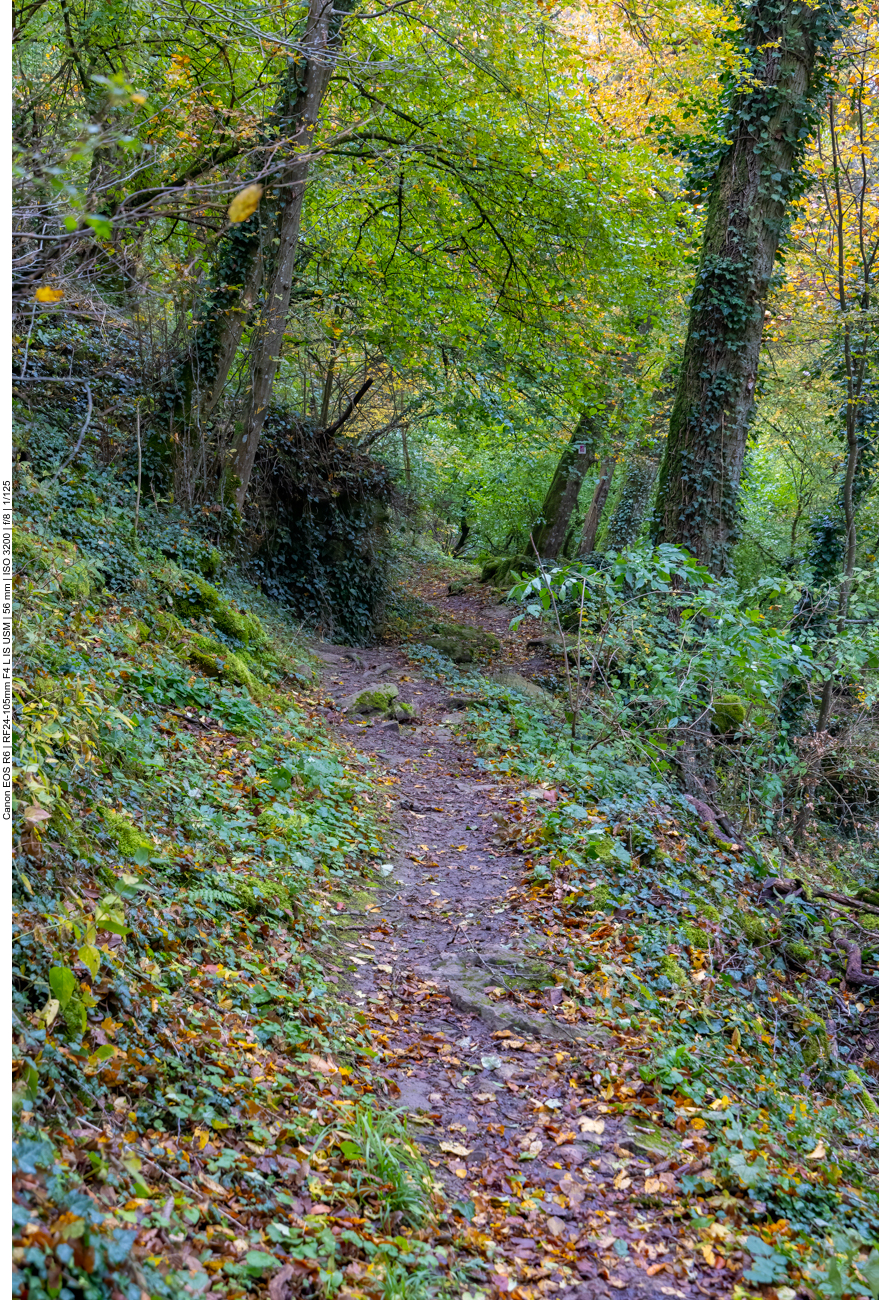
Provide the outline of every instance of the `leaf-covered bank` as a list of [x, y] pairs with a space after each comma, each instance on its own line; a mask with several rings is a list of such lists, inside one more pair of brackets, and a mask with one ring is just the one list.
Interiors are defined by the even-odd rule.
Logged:
[[385, 1295], [417, 1294], [418, 1278], [459, 1294], [454, 1255], [435, 1238], [438, 1203], [431, 1178], [401, 1123], [372, 1100], [371, 1048], [361, 1012], [352, 1012], [325, 974], [318, 945], [384, 850], [383, 800], [370, 768], [332, 740], [312, 715], [312, 667], [294, 625], [252, 590], [214, 585], [221, 555], [197, 534], [145, 507], [134, 532], [133, 491], [111, 474], [68, 473], [40, 482], [24, 473], [15, 546], [18, 830], [14, 861], [15, 1271], [22, 1297], [201, 1296], [336, 1294], [351, 1263]]

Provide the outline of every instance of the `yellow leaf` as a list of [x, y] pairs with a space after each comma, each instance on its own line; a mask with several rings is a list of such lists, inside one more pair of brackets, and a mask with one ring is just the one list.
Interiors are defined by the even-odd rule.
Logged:
[[705, 1242], [701, 1244], [701, 1250], [706, 1263], [711, 1267], [714, 1267], [716, 1262], [716, 1256], [713, 1248], [709, 1243]]
[[732, 1104], [730, 1098], [725, 1095], [711, 1102], [710, 1109], [715, 1110], [721, 1110], [725, 1109]]
[[597, 1134], [602, 1134], [605, 1129], [605, 1121], [602, 1119], [594, 1120], [588, 1117], [580, 1119], [579, 1126], [581, 1133], [589, 1132]]
[[57, 1016], [60, 1009], [60, 1002], [55, 998], [50, 998], [40, 1012], [39, 1017], [47, 1027], [51, 1026]]
[[236, 195], [229, 206], [227, 214], [229, 221], [236, 224], [245, 221], [256, 211], [264, 188], [259, 184], [253, 184], [246, 187]]
[[63, 289], [54, 289], [49, 286], [41, 286], [35, 292], [35, 300], [42, 303], [55, 303], [63, 298], [64, 294]]
[[820, 1160], [826, 1157], [826, 1149], [822, 1140], [819, 1140], [813, 1151], [805, 1156], [805, 1160]]
[[646, 1178], [644, 1186], [645, 1193], [650, 1194], [655, 1194], [661, 1191], [662, 1185], [658, 1178]]
[[631, 1186], [631, 1180], [622, 1169], [616, 1176], [613, 1181], [614, 1188], [618, 1190], [624, 1190], [630, 1186]]

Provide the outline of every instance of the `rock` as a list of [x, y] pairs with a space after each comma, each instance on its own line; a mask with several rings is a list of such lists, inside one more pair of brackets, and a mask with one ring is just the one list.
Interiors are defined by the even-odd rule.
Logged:
[[557, 699], [538, 685], [512, 670], [502, 670], [492, 674], [492, 679], [499, 685], [508, 689], [516, 691], [530, 698], [555, 712], [560, 711], [562, 706]]
[[394, 669], [394, 665], [390, 663], [385, 663], [367, 670], [367, 675], [371, 677], [379, 677], [393, 671]]
[[464, 712], [454, 712], [444, 716], [441, 720], [443, 726], [451, 726], [463, 724], [468, 720], [468, 715]]
[[453, 581], [448, 584], [448, 595], [459, 595], [465, 593], [471, 585], [472, 580], [459, 579]]
[[389, 708], [389, 715], [399, 722], [413, 724], [416, 722], [416, 711], [414, 706], [404, 701], [399, 700]]
[[495, 654], [500, 648], [500, 640], [492, 633], [476, 628], [449, 622], [434, 622], [430, 628], [431, 634], [425, 640], [425, 644], [439, 651], [456, 663], [467, 663], [473, 661], [475, 651], [479, 650]]
[[485, 703], [483, 697], [473, 694], [453, 694], [446, 698], [444, 702], [444, 707], [451, 710], [455, 710], [482, 705]]
[[342, 708], [346, 713], [362, 716], [371, 716], [387, 713], [393, 702], [399, 694], [399, 688], [392, 684], [386, 684], [379, 687], [364, 690], [346, 699], [342, 704]]
[[399, 734], [400, 730], [399, 722], [395, 720], [383, 722], [380, 726], [380, 730], [393, 733]]
[[744, 723], [746, 714], [746, 702], [733, 694], [722, 694], [715, 699], [712, 721], [718, 732], [723, 735], [727, 735], [737, 732]]
[[430, 636], [423, 643], [444, 655], [455, 663], [471, 663], [474, 658], [473, 649], [460, 640], [441, 636]]

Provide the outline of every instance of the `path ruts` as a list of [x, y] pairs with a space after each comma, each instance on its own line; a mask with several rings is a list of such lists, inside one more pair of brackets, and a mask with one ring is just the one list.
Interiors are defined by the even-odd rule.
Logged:
[[[400, 649], [356, 650], [324, 644], [315, 648], [323, 660], [327, 721], [340, 736], [379, 761], [397, 848], [387, 861], [387, 884], [362, 913], [343, 915], [330, 961], [341, 986], [366, 1013], [383, 1057], [374, 1067], [387, 1101], [410, 1114], [412, 1132], [461, 1215], [462, 1232], [489, 1258], [483, 1289], [493, 1296], [577, 1298], [723, 1296], [733, 1289], [730, 1275], [708, 1278], [693, 1265], [694, 1248], [661, 1197], [643, 1195], [644, 1179], [657, 1173], [657, 1152], [621, 1119], [610, 1114], [583, 1063], [603, 1056], [596, 1030], [577, 1032], [551, 1016], [559, 991], [530, 951], [528, 925], [510, 891], [523, 886], [522, 860], [498, 837], [515, 790], [496, 782], [478, 765], [466, 739], [442, 721], [452, 710], [446, 688], [424, 680]], [[381, 681], [393, 681], [421, 719], [415, 726], [350, 721], [333, 703]], [[435, 601], [443, 617], [480, 625], [504, 636], [506, 613], [469, 597]], [[531, 1011], [506, 997], [513, 988], [530, 989]]]

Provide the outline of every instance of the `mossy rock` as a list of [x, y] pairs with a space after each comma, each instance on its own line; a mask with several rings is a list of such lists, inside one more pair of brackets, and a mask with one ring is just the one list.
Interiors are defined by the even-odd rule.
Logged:
[[501, 647], [501, 642], [496, 635], [484, 629], [467, 625], [450, 622], [433, 621], [430, 626], [430, 632], [475, 645], [490, 652], [498, 652]]
[[399, 695], [399, 690], [395, 685], [389, 684], [378, 688], [367, 689], [348, 699], [343, 706], [346, 713], [362, 716], [384, 715], [389, 711]]
[[80, 555], [74, 543], [57, 538], [49, 542], [13, 525], [12, 533], [13, 562], [37, 581], [47, 574], [54, 578], [63, 593], [74, 601], [87, 598], [102, 582], [97, 566]]
[[393, 719], [400, 722], [414, 722], [416, 719], [416, 712], [414, 706], [404, 701], [396, 700], [388, 710], [388, 716]]
[[198, 615], [209, 617], [220, 631], [245, 645], [264, 643], [265, 635], [261, 623], [252, 615], [236, 608], [220, 594], [218, 590], [198, 574], [182, 570], [171, 562], [167, 562], [159, 572], [159, 578], [171, 597], [176, 612], [185, 618]]
[[732, 734], [740, 730], [744, 723], [747, 711], [747, 705], [745, 701], [733, 694], [721, 694], [716, 698], [712, 715], [712, 722], [718, 732], [723, 735]]
[[510, 556], [493, 556], [484, 560], [480, 576], [480, 582], [504, 589], [513, 585], [523, 576], [533, 573], [536, 568], [535, 557], [521, 554]]
[[253, 698], [260, 699], [265, 695], [265, 688], [258, 682], [243, 658], [219, 643], [197, 634], [191, 634], [187, 651], [187, 658], [202, 670], [207, 676], [223, 678], [247, 689]]
[[454, 663], [471, 663], [475, 659], [473, 648], [460, 639], [443, 636], [435, 635], [426, 638], [424, 644], [444, 655]]
[[154, 842], [136, 827], [123, 815], [110, 808], [104, 807], [99, 810], [111, 838], [121, 853], [132, 859], [138, 852], [145, 852], [154, 856], [156, 849]]

